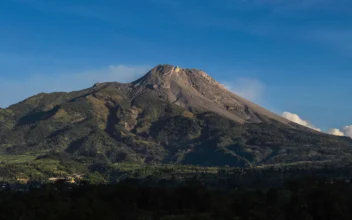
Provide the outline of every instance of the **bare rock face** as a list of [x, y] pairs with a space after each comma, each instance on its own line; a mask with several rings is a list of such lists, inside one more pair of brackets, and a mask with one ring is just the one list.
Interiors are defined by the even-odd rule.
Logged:
[[200, 70], [194, 69], [182, 69], [182, 68], [169, 65], [159, 65], [153, 69], [143, 77], [131, 84], [133, 88], [139, 88], [139, 90], [135, 90], [136, 93], [142, 93], [155, 92], [164, 100], [178, 105], [189, 110], [192, 109], [207, 112], [212, 112], [240, 123], [258, 123], [262, 122], [266, 119], [273, 119], [289, 125], [287, 120], [266, 110], [243, 98], [237, 95], [232, 93], [206, 73]]

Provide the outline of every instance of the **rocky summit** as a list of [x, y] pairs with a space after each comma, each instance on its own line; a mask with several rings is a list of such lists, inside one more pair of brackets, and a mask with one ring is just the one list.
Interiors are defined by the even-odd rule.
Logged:
[[271, 164], [319, 163], [349, 160], [352, 154], [352, 139], [345, 137], [336, 137], [318, 132], [291, 122], [231, 92], [204, 72], [196, 69], [185, 69], [169, 65], [159, 65], [152, 69], [143, 77], [133, 82], [125, 84], [115, 82], [99, 83], [88, 89], [66, 93], [41, 93], [0, 111], [0, 160], [5, 163], [24, 158], [31, 161], [51, 160], [56, 161], [72, 161], [64, 166], [76, 166], [80, 164], [109, 163], [160, 163], [189, 164], [205, 166], [223, 166], [250, 167]]

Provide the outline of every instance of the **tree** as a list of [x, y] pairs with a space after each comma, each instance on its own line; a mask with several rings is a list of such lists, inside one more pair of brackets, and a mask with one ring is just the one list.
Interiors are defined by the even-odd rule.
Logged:
[[91, 184], [101, 184], [106, 182], [106, 180], [104, 178], [99, 172], [96, 171], [93, 173], [88, 174], [88, 180], [90, 183]]

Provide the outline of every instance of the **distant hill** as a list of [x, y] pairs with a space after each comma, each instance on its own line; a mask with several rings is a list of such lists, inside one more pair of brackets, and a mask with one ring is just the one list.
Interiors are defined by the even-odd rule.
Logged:
[[322, 162], [348, 160], [352, 154], [352, 139], [345, 137], [337, 137], [318, 132], [291, 122], [229, 91], [204, 72], [196, 69], [184, 69], [168, 65], [159, 65], [151, 70], [143, 77], [131, 83], [124, 84], [116, 82], [101, 83], [84, 90], [67, 93], [38, 94], [8, 108], [0, 110], [0, 160], [4, 164], [19, 160], [40, 162], [49, 158], [53, 161], [61, 161], [68, 157], [72, 161], [64, 166], [76, 166], [80, 163], [92, 164], [97, 163], [164, 163], [191, 164], [205, 166], [222, 166], [251, 167], [259, 165], [307, 162]]

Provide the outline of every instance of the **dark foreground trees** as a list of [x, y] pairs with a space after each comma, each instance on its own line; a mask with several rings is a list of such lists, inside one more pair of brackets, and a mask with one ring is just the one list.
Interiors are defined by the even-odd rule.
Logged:
[[195, 181], [175, 187], [157, 185], [153, 186], [144, 186], [136, 182], [131, 181], [114, 185], [85, 185], [74, 187], [63, 184], [46, 185], [41, 188], [30, 188], [28, 192], [22, 192], [5, 189], [0, 192], [0, 219], [13, 220], [62, 220], [73, 220], [138, 219], [183, 220], [187, 219], [212, 220], [226, 219], [233, 220], [264, 220], [268, 219], [279, 220], [343, 220], [352, 219], [352, 184], [344, 182], [338, 182], [332, 183], [321, 180], [307, 179], [301, 179], [289, 182], [280, 188], [257, 189], [242, 189], [221, 191], [208, 189]]

